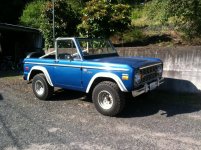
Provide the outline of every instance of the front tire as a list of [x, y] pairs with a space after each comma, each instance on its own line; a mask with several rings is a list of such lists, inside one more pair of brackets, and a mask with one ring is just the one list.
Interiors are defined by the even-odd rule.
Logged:
[[49, 99], [52, 95], [54, 91], [54, 88], [52, 86], [51, 87], [47, 81], [45, 76], [43, 75], [45, 74], [38, 74], [34, 76], [32, 84], [32, 88], [34, 93], [37, 98], [41, 100], [45, 100]]
[[109, 81], [104, 81], [100, 83], [94, 88], [92, 95], [93, 102], [98, 112], [99, 112], [104, 115], [109, 116], [115, 116], [120, 113], [123, 109], [125, 105], [125, 100], [124, 95], [120, 90], [117, 84], [113, 82]]

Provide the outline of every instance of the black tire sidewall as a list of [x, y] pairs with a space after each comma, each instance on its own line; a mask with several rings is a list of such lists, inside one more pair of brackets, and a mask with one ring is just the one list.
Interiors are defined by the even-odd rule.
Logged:
[[[99, 83], [94, 89], [92, 95], [93, 102], [95, 106], [98, 111], [99, 112], [104, 115], [110, 116], [114, 116], [118, 114], [119, 113], [120, 113], [122, 105], [123, 99], [122, 100], [120, 93], [122, 92], [118, 89], [120, 88], [114, 88], [108, 84], [106, 83], [108, 82], [101, 82], [103, 83]], [[109, 109], [103, 109], [100, 105], [98, 101], [98, 96], [101, 91], [106, 91], [110, 93], [113, 99], [113, 104], [111, 108]]]
[[[39, 74], [35, 76], [34, 76], [32, 84], [32, 88], [35, 95], [38, 99], [43, 100], [47, 100], [45, 99], [49, 98], [49, 91], [50, 93], [48, 86], [48, 84], [44, 75], [43, 74]], [[42, 95], [38, 95], [38, 94], [35, 90], [35, 85], [36, 81], [39, 81], [37, 80], [41, 81], [44, 87], [44, 93]]]

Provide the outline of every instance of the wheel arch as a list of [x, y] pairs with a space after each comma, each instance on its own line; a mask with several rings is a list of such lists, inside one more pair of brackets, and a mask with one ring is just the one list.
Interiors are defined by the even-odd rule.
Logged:
[[98, 73], [93, 76], [90, 81], [87, 87], [86, 92], [87, 93], [91, 92], [95, 86], [99, 83], [103, 81], [111, 81], [117, 84], [121, 91], [123, 92], [127, 92], [127, 90], [124, 84], [120, 78], [115, 74], [111, 73], [107, 73], [103, 72], [102, 73]]
[[33, 67], [32, 67], [28, 75], [27, 79], [28, 81], [32, 80], [34, 76], [40, 73], [43, 73], [44, 74], [46, 79], [49, 84], [49, 85], [53, 86], [53, 84], [50, 77], [48, 72], [46, 68], [42, 66], [35, 66]]

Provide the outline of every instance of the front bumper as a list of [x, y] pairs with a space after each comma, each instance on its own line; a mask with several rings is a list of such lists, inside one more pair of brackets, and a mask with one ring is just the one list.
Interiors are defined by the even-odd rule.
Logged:
[[[164, 78], [160, 78], [162, 79], [159, 79], [156, 81], [149, 84], [145, 84], [144, 87], [133, 91], [132, 92], [133, 97], [136, 97], [144, 93], [148, 93], [147, 92], [152, 90], [159, 86], [163, 83], [164, 83]], [[155, 85], [155, 87], [154, 88], [150, 86], [154, 83]]]

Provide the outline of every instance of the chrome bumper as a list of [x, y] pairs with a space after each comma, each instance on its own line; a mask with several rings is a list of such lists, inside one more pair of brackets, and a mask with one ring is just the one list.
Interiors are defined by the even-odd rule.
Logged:
[[[133, 98], [134, 97], [136, 97], [144, 93], [148, 93], [146, 92], [151, 91], [150, 86], [150, 84], [145, 84], [143, 88], [132, 91]], [[156, 87], [157, 87], [164, 83], [164, 78], [160, 78], [162, 79], [156, 81], [157, 85]]]

